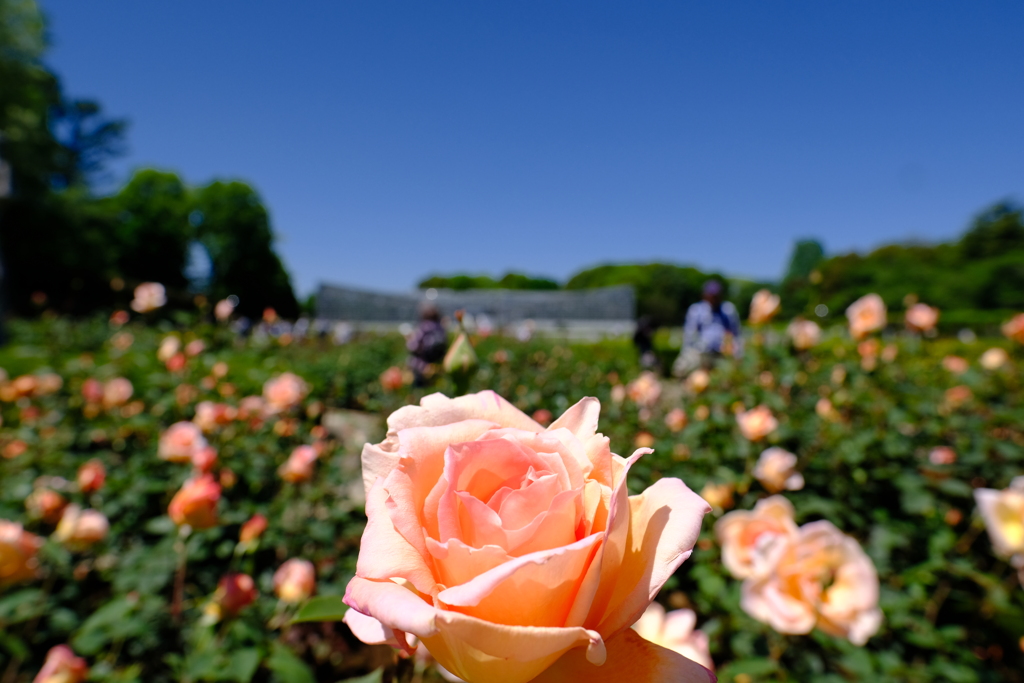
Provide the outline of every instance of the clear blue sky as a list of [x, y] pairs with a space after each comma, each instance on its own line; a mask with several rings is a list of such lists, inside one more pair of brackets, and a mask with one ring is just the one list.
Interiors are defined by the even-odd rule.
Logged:
[[48, 57], [71, 95], [98, 98], [110, 114], [130, 118], [130, 155], [115, 167], [120, 181], [131, 168], [150, 165], [178, 171], [192, 184], [228, 176], [252, 182], [270, 207], [279, 247], [300, 293], [307, 294], [322, 280], [385, 289], [405, 289], [430, 272], [503, 272], [509, 269], [560, 278], [599, 262], [666, 260], [722, 270], [732, 275], [779, 277], [795, 238], [817, 235], [831, 254], [903, 239], [939, 240], [957, 235], [979, 209], [999, 199], [1024, 200], [1024, 2], [1011, 2], [525, 2], [270, 2], [251, 0], [41, 0], [52, 21], [53, 50]]

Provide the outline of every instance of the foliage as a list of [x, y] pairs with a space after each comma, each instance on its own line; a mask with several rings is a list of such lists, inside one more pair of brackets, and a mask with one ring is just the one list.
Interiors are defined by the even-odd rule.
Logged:
[[[316, 623], [317, 614], [337, 617], [339, 597], [352, 573], [363, 523], [358, 455], [362, 441], [381, 438], [384, 415], [435, 390], [452, 393], [451, 379], [442, 376], [433, 388], [383, 388], [379, 375], [404, 360], [404, 343], [400, 336], [363, 337], [336, 348], [319, 338], [275, 341], [262, 333], [241, 341], [222, 328], [165, 321], [152, 328], [136, 322], [114, 331], [106, 322], [53, 319], [15, 325], [16, 343], [0, 352], [0, 364], [13, 376], [50, 369], [61, 374], [65, 384], [54, 394], [1, 404], [0, 450], [18, 439], [28, 450], [0, 461], [0, 518], [24, 522], [29, 530], [47, 537], [53, 527], [26, 515], [24, 499], [37, 485], [63, 486], [67, 498], [108, 515], [112, 529], [107, 539], [87, 551], [70, 551], [51, 538], [40, 555], [44, 577], [0, 594], [0, 670], [17, 660], [17, 682], [31, 679], [48, 647], [67, 641], [90, 662], [93, 681], [204, 681], [340, 680], [396, 665], [390, 650], [361, 646], [342, 624]], [[529, 413], [542, 408], [556, 415], [587, 394], [602, 400], [601, 430], [611, 438], [613, 451], [627, 455], [642, 438], [653, 440], [656, 453], [641, 458], [630, 473], [634, 493], [662, 476], [679, 476], [698, 492], [708, 482], [734, 484], [736, 509], [748, 509], [767, 494], [751, 476], [759, 451], [774, 444], [798, 454], [806, 487], [788, 494], [801, 523], [826, 518], [862, 543], [879, 571], [885, 624], [863, 649], [822, 633], [785, 637], [746, 616], [739, 605], [739, 583], [724, 571], [709, 517], [695, 553], [670, 580], [659, 599], [673, 606], [690, 605], [697, 613], [723, 681], [1023, 681], [1024, 659], [1018, 641], [1024, 633], [1024, 592], [1011, 565], [995, 556], [974, 509], [972, 489], [983, 486], [1002, 488], [1024, 470], [1024, 391], [1019, 348], [1010, 367], [982, 371], [975, 360], [990, 344], [896, 336], [884, 340], [899, 350], [896, 358], [866, 371], [845, 331], [833, 331], [811, 352], [794, 354], [771, 327], [753, 339], [742, 362], [722, 361], [712, 370], [710, 388], [696, 395], [674, 381], [664, 381], [659, 403], [642, 407], [612, 397], [641, 370], [628, 340], [573, 344], [539, 338], [526, 342], [497, 337], [475, 339], [480, 364], [467, 389], [494, 389]], [[219, 526], [181, 539], [167, 515], [167, 502], [188, 475], [188, 467], [156, 458], [158, 435], [175, 421], [192, 418], [199, 400], [239, 403], [241, 396], [259, 393], [265, 380], [284, 371], [296, 372], [313, 386], [301, 409], [264, 420], [234, 422], [207, 435], [220, 454], [215, 472], [232, 471], [237, 481], [224, 489]], [[286, 626], [292, 612], [273, 597], [271, 575], [290, 556], [314, 562], [321, 600], [307, 605], [298, 623]], [[261, 595], [236, 618], [204, 626], [203, 612], [222, 574], [241, 570], [253, 576]], [[86, 378], [130, 378], [142, 408], [89, 413], [80, 394]], [[288, 485], [275, 472], [294, 447], [319, 440], [326, 447], [312, 482]], [[753, 444], [739, 435], [733, 411], [768, 404], [781, 423], [765, 444]], [[160, 340], [173, 331], [185, 341], [203, 339], [206, 348], [174, 373], [155, 357]], [[105, 464], [109, 478], [99, 492], [82, 495], [73, 484], [78, 466], [94, 457]], [[259, 511], [270, 525], [251, 552], [237, 545], [239, 525]], [[181, 617], [172, 616], [175, 577], [183, 547], [187, 558]], [[966, 373], [955, 377], [938, 361], [953, 352], [972, 362]], [[684, 407], [690, 424], [673, 433], [663, 418], [671, 408]], [[940, 444], [957, 452], [956, 463], [936, 466], [927, 455]], [[949, 403], [945, 391], [961, 384], [974, 395], [959, 407]], [[835, 415], [820, 417], [815, 406], [827, 396]], [[212, 370], [219, 361], [228, 366], [222, 378]]]
[[509, 272], [497, 280], [488, 275], [469, 275], [465, 274], [447, 275], [432, 275], [422, 280], [417, 286], [422, 289], [431, 288], [444, 288], [460, 291], [472, 289], [501, 289], [524, 290], [557, 290], [561, 286], [555, 281], [547, 278], [530, 276], [518, 273]]

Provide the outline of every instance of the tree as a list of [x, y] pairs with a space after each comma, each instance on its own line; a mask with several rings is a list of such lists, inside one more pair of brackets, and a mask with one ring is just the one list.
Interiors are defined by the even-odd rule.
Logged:
[[80, 184], [87, 185], [100, 177], [108, 160], [124, 154], [127, 125], [126, 120], [113, 120], [105, 118], [98, 103], [91, 100], [63, 100], [51, 111], [52, 127], [60, 144], [59, 164], [62, 169], [56, 180], [59, 186], [68, 187]]

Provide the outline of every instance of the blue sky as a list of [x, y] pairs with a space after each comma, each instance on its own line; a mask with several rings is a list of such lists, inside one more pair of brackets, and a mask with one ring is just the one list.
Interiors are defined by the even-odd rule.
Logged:
[[97, 97], [111, 115], [130, 118], [130, 154], [113, 168], [119, 182], [135, 167], [152, 166], [178, 171], [192, 184], [233, 177], [253, 183], [270, 208], [280, 250], [301, 295], [323, 281], [399, 291], [432, 272], [524, 272], [561, 278], [596, 263], [664, 260], [766, 279], [781, 275], [794, 239], [815, 235], [831, 254], [906, 239], [934, 241], [957, 235], [984, 206], [1001, 199], [1024, 200], [1024, 2], [875, 2], [402, 2], [131, 0], [41, 0], [51, 20], [53, 47], [48, 58], [72, 96]]

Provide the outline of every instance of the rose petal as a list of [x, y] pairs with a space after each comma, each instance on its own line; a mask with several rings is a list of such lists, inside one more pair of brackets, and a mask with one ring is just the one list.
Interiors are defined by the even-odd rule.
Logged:
[[484, 503], [463, 492], [456, 492], [453, 498], [457, 503], [455, 521], [457, 532], [445, 539], [459, 537], [469, 545], [478, 548], [488, 545], [496, 545], [504, 548], [509, 555], [517, 556], [567, 545], [576, 541], [575, 531], [582, 513], [582, 496], [580, 491], [563, 491], [554, 498], [548, 510], [534, 518], [527, 526], [514, 530], [503, 529], [501, 517]]
[[595, 397], [585, 397], [567, 410], [549, 426], [548, 432], [564, 428], [572, 432], [574, 436], [583, 443], [596, 434], [600, 413], [600, 403]]
[[512, 559], [503, 548], [490, 544], [479, 548], [470, 547], [458, 539], [450, 539], [444, 543], [440, 543], [431, 538], [426, 538], [426, 546], [435, 563], [439, 573], [438, 580], [445, 586], [456, 586], [467, 582], [479, 575]]
[[[580, 626], [566, 621], [587, 568], [592, 561], [601, 540], [601, 534], [596, 534], [566, 546], [522, 556], [483, 573], [466, 583], [446, 589], [437, 595], [438, 600], [462, 613], [499, 624], [529, 626]], [[527, 601], [522, 596], [531, 596]]]
[[369, 645], [386, 644], [396, 647], [400, 646], [392, 629], [384, 626], [381, 622], [374, 618], [363, 614], [355, 609], [350, 608], [345, 614], [342, 620], [359, 640]]
[[607, 659], [603, 665], [597, 667], [586, 661], [579, 650], [571, 650], [536, 678], [532, 683], [560, 683], [582, 681], [589, 683], [621, 683], [625, 681], [642, 681], [646, 683], [715, 683], [717, 677], [702, 666], [672, 651], [645, 640], [630, 628], [606, 643]]
[[388, 420], [389, 431], [397, 431], [408, 427], [445, 425], [469, 419], [481, 419], [490, 421], [502, 426], [534, 432], [543, 432], [543, 427], [496, 393], [489, 390], [452, 399], [438, 392], [424, 397], [420, 402], [420, 406], [406, 406], [392, 413]]
[[366, 505], [368, 521], [361, 540], [356, 569], [358, 575], [367, 579], [389, 580], [396, 577], [407, 579], [421, 592], [431, 594], [436, 583], [422, 553], [398, 532], [388, 513], [387, 496], [382, 479], [378, 480], [370, 490]]

